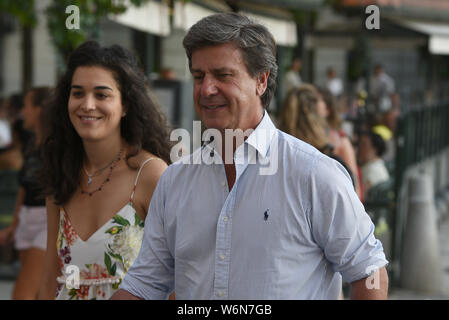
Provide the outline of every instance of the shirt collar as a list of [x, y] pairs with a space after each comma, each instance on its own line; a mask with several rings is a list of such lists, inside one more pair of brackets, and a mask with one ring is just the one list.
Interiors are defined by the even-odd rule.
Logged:
[[262, 157], [266, 157], [272, 140], [277, 130], [266, 110], [264, 110], [264, 115], [262, 120], [251, 135], [246, 139], [245, 143], [255, 148]]
[[[277, 130], [266, 110], [264, 110], [264, 115], [261, 121], [256, 128], [248, 137], [242, 145], [237, 148], [236, 153], [242, 148], [245, 143], [253, 147], [264, 158], [266, 157], [272, 140], [277, 131]], [[213, 152], [215, 148], [215, 141], [209, 137], [205, 141], [202, 146], [203, 152]], [[223, 142], [224, 144], [224, 137]]]

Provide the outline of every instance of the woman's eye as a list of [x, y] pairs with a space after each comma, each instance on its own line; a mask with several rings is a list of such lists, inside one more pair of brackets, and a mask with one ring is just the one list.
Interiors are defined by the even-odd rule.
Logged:
[[72, 91], [72, 96], [77, 97], [81, 97], [82, 96], [82, 92], [80, 91]]
[[97, 93], [97, 97], [100, 99], [104, 99], [108, 97], [106, 94], [101, 93]]

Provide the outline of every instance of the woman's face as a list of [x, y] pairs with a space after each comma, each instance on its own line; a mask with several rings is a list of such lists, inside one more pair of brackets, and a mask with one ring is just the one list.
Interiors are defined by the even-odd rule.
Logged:
[[41, 108], [40, 106], [33, 106], [33, 93], [30, 91], [28, 91], [25, 96], [24, 101], [24, 105], [22, 109], [21, 110], [21, 115], [23, 119], [23, 124], [24, 128], [28, 130], [35, 131], [36, 127], [40, 120], [40, 116]]
[[328, 112], [326, 104], [322, 97], [323, 96], [319, 96], [319, 98], [317, 104], [317, 111], [318, 115], [326, 119], [328, 115]]
[[120, 138], [120, 121], [124, 114], [124, 110], [121, 100], [121, 93], [117, 83], [111, 71], [102, 67], [96, 66], [83, 66], [77, 68], [74, 73], [72, 79], [70, 95], [68, 103], [68, 110], [70, 119], [75, 129], [82, 139], [88, 141], [97, 141], [111, 138], [115, 136]]

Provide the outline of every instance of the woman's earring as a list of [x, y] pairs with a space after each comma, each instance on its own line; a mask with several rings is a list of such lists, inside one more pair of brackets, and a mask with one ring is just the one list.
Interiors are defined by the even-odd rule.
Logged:
[[123, 112], [122, 117], [125, 117], [126, 116], [126, 112]]

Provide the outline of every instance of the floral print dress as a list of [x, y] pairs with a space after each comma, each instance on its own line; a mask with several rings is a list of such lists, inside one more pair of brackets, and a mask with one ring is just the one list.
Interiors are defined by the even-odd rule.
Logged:
[[[57, 278], [58, 285], [55, 299], [62, 300], [88, 300], [95, 299], [100, 300], [109, 299], [118, 288], [122, 280], [139, 253], [143, 237], [144, 223], [137, 214], [132, 202], [139, 175], [146, 162], [155, 158], [150, 158], [145, 161], [138, 172], [129, 203], [127, 204], [116, 214], [85, 241], [78, 236], [70, 221], [69, 217], [63, 208], [60, 209], [59, 233], [56, 246], [60, 268], [62, 275]], [[78, 288], [72, 280], [76, 272], [79, 271], [79, 284]], [[73, 266], [79, 269], [73, 273]]]

